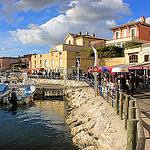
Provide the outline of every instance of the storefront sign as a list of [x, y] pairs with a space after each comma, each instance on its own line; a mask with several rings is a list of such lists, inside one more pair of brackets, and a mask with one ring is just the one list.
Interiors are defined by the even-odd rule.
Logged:
[[133, 52], [135, 53], [128, 53], [128, 55], [138, 54], [138, 52]]
[[150, 54], [150, 51], [145, 51], [141, 53], [139, 54], [142, 55]]

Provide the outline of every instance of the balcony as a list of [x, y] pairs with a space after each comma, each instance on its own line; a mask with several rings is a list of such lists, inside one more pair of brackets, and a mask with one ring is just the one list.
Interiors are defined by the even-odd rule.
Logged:
[[112, 45], [118, 43], [124, 43], [128, 41], [134, 41], [139, 42], [139, 41], [138, 37], [134, 36], [130, 36], [128, 37], [123, 37], [116, 39], [111, 39], [106, 41], [106, 45]]

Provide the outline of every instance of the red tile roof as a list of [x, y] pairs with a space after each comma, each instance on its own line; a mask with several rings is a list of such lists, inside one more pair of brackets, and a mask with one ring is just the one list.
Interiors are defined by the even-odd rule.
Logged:
[[121, 25], [109, 28], [109, 30], [115, 30], [116, 29], [125, 27], [130, 26], [137, 24], [139, 24], [150, 27], [150, 24], [144, 23], [140, 21], [136, 21], [134, 22], [133, 22]]

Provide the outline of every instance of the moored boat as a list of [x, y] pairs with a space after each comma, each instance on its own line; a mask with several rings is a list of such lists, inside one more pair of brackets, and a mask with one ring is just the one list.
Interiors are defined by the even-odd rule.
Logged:
[[33, 101], [33, 98], [35, 90], [35, 86], [29, 85], [25, 86], [23, 86], [15, 90], [16, 96], [17, 94], [17, 104], [21, 104], [25, 105]]
[[9, 88], [10, 87], [6, 84], [0, 84], [0, 102], [4, 103], [3, 102], [4, 98], [8, 96], [11, 91]]

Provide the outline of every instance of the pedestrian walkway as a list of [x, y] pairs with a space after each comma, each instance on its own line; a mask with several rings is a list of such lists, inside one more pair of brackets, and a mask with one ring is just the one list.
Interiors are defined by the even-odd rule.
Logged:
[[141, 113], [141, 117], [143, 121], [143, 124], [145, 136], [146, 139], [144, 140], [146, 141], [145, 150], [150, 150], [150, 89], [142, 89], [135, 91], [134, 97], [137, 98], [139, 106]]

